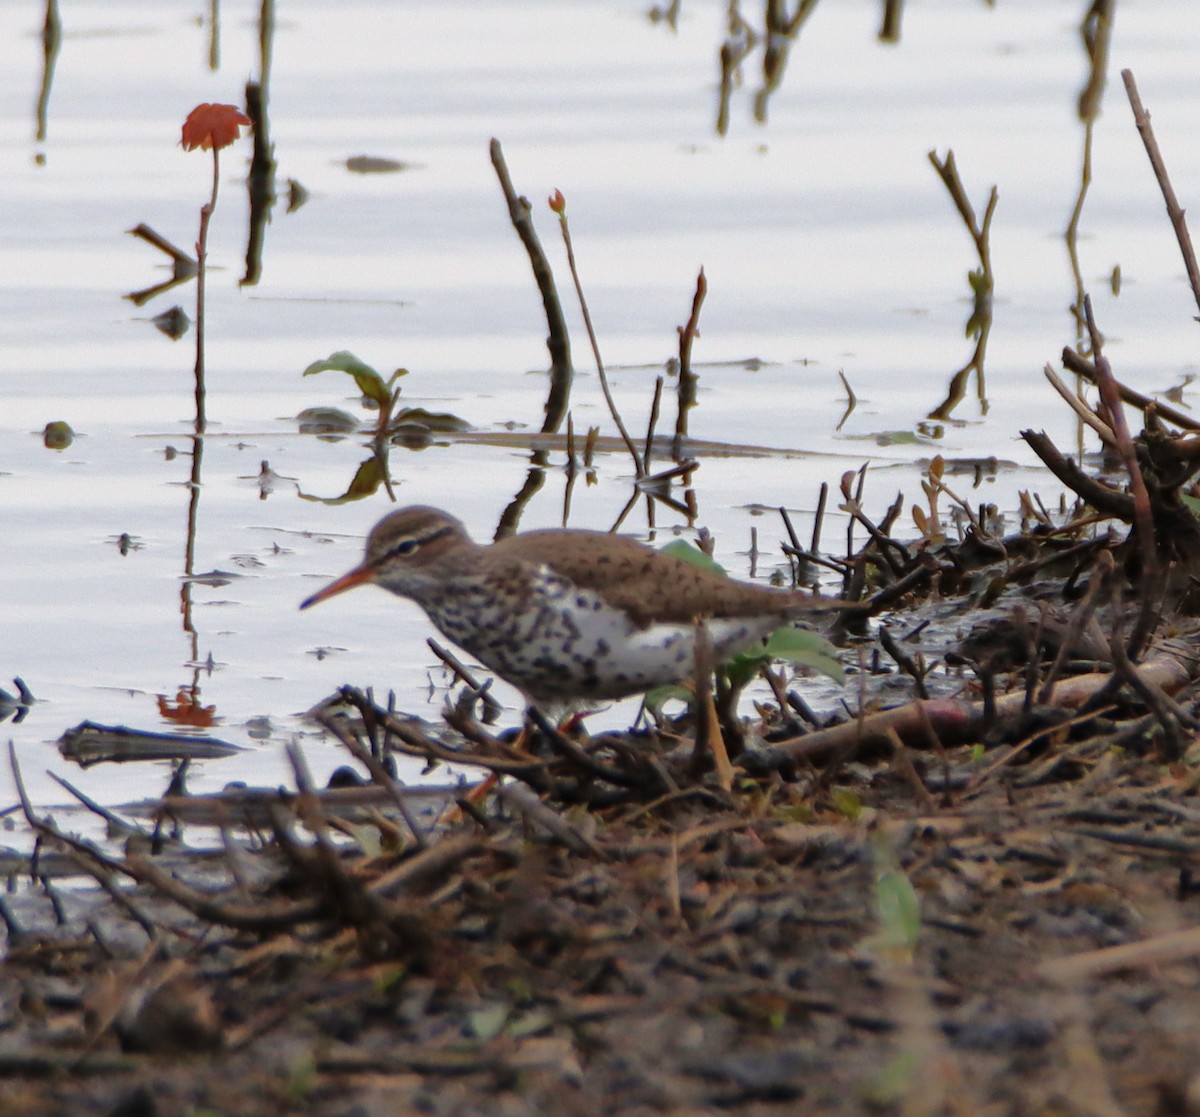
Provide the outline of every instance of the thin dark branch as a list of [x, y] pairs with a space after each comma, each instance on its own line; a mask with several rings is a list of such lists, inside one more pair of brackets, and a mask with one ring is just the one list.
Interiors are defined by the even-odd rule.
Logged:
[[546, 405], [542, 433], [553, 433], [560, 429], [568, 407], [573, 374], [568, 331], [549, 262], [541, 246], [533, 225], [530, 204], [526, 198], [517, 195], [512, 183], [500, 143], [497, 139], [491, 139], [489, 147], [491, 161], [496, 172], [508, 207], [511, 221], [527, 252], [543, 302], [548, 328], [547, 344], [551, 363], [551, 383]]
[[687, 435], [687, 413], [696, 403], [696, 387], [698, 380], [691, 367], [691, 353], [694, 340], [699, 334], [699, 319], [701, 308], [707, 292], [707, 279], [701, 267], [697, 280], [690, 317], [685, 326], [678, 328], [679, 342], [678, 406], [672, 456], [678, 461], [683, 457], [683, 445]]
[[1164, 198], [1167, 210], [1178, 241], [1194, 297], [1200, 307], [1200, 270], [1187, 226], [1184, 211], [1180, 205], [1172, 187], [1163, 159], [1150, 123], [1150, 115], [1143, 107], [1133, 74], [1130, 69], [1123, 69], [1121, 73], [1137, 126]]

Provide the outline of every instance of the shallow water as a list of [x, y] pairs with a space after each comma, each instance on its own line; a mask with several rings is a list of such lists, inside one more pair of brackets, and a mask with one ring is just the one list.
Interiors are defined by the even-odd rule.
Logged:
[[[574, 331], [574, 428], [616, 434], [601, 399], [547, 194], [564, 191], [582, 277], [617, 399], [636, 438], [644, 431], [655, 377], [675, 351], [701, 265], [710, 284], [694, 352], [701, 390], [690, 424], [694, 438], [779, 452], [702, 454], [693, 481], [700, 516], [730, 572], [745, 577], [751, 527], [758, 527], [760, 575], [779, 563], [780, 521], [757, 510], [786, 504], [806, 538], [820, 485], [868, 461], [867, 508], [879, 514], [901, 490], [915, 500], [922, 464], [934, 454], [1012, 462], [963, 495], [1013, 511], [1020, 488], [1058, 495], [1017, 432], [1044, 427], [1068, 450], [1078, 435], [1040, 373], [1076, 335], [1076, 288], [1063, 235], [1078, 193], [1084, 130], [1075, 107], [1087, 73], [1077, 28], [1085, 3], [909, 5], [899, 45], [878, 43], [876, 3], [820, 5], [796, 42], [764, 123], [753, 120], [757, 57], [747, 60], [724, 138], [715, 134], [717, 61], [726, 4], [685, 2], [674, 31], [633, 3], [278, 4], [267, 94], [279, 192], [294, 178], [310, 196], [293, 214], [279, 201], [266, 228], [260, 282], [243, 287], [248, 139], [225, 152], [209, 248], [208, 412], [191, 570], [228, 575], [186, 590], [194, 333], [173, 343], [149, 319], [175, 304], [194, 315], [193, 283], [137, 307], [122, 296], [166, 279], [165, 256], [125, 232], [142, 221], [189, 251], [212, 172], [208, 154], [179, 149], [181, 121], [198, 101], [240, 102], [246, 76], [261, 78], [257, 4], [223, 4], [218, 69], [208, 68], [209, 29], [161, 3], [64, 3], [44, 140], [35, 139], [34, 104], [42, 77], [41, 15], [26, 6], [0, 6], [0, 37], [10, 45], [0, 96], [0, 509], [0, 687], [19, 674], [39, 700], [19, 723], [4, 723], [35, 801], [61, 802], [52, 769], [111, 803], [162, 790], [167, 766], [73, 770], [52, 743], [80, 720], [168, 730], [159, 699], [214, 707], [211, 733], [250, 749], [234, 759], [197, 765], [190, 786], [289, 781], [281, 745], [300, 736], [318, 776], [342, 760], [298, 715], [344, 681], [396, 692], [399, 705], [436, 718], [446, 680], [423, 641], [432, 632], [419, 610], [371, 589], [301, 615], [297, 602], [357, 560], [365, 530], [391, 507], [385, 493], [333, 505], [369, 452], [362, 437], [330, 442], [297, 432], [302, 408], [336, 405], [365, 418], [349, 380], [334, 371], [302, 379], [307, 364], [345, 348], [384, 371], [406, 366], [403, 403], [462, 415], [478, 433], [539, 428], [547, 364], [543, 310], [488, 161], [488, 138], [500, 138], [517, 188], [529, 198]], [[1145, 392], [1163, 392], [1196, 372], [1192, 295], [1117, 73], [1133, 68], [1183, 206], [1200, 192], [1200, 148], [1194, 142], [1200, 12], [1190, 0], [1119, 2], [1078, 255], [1117, 376]], [[529, 450], [462, 437], [390, 454], [397, 502], [443, 505], [486, 539], [527, 475]], [[964, 334], [975, 249], [925, 153], [952, 148], [975, 210], [999, 187], [991, 244], [997, 294], [986, 359], [986, 406], [972, 383], [949, 420], [928, 420], [974, 345]], [[573, 491], [571, 525], [609, 527], [630, 494], [630, 461], [614, 451], [598, 456], [595, 485]], [[565, 455], [559, 450], [521, 526], [561, 523]], [[352, 174], [345, 160], [365, 154], [413, 164], [399, 173]], [[65, 451], [43, 448], [41, 430], [61, 419], [79, 434]], [[264, 460], [281, 478], [264, 498], [257, 479]], [[844, 537], [844, 516], [830, 512], [825, 546]], [[685, 522], [660, 505], [658, 539]], [[839, 430], [846, 404], [841, 369], [859, 401]], [[659, 431], [675, 421], [669, 383]], [[647, 531], [640, 508], [625, 529]]]

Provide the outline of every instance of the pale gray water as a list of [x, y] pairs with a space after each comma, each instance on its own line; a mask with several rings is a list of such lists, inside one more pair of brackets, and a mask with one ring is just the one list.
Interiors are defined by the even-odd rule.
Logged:
[[[1076, 335], [1069, 308], [1076, 291], [1062, 237], [1078, 191], [1084, 131], [1074, 108], [1086, 73], [1076, 25], [1087, 4], [933, 2], [909, 5], [899, 46], [876, 42], [877, 3], [822, 4], [799, 38], [765, 126], [751, 119], [756, 61], [748, 61], [726, 138], [714, 135], [716, 63], [726, 4], [685, 1], [678, 31], [648, 22], [639, 3], [282, 3], [268, 93], [280, 191], [294, 177], [312, 197], [293, 215], [278, 206], [266, 231], [261, 282], [242, 289], [248, 139], [226, 152], [210, 247], [208, 416], [194, 570], [236, 574], [226, 586], [193, 588], [194, 641], [180, 616], [188, 503], [188, 449], [193, 334], [171, 343], [147, 319], [174, 304], [195, 312], [190, 283], [138, 308], [120, 296], [166, 278], [162, 255], [124, 231], [142, 221], [189, 250], [211, 171], [207, 154], [178, 148], [181, 121], [200, 100], [241, 102], [244, 79], [258, 75], [257, 4], [223, 4], [219, 70], [207, 69], [207, 33], [185, 8], [157, 3], [66, 2], [45, 142], [35, 141], [33, 109], [41, 73], [40, 15], [30, 4], [0, 6], [0, 41], [7, 43], [0, 112], [0, 687], [20, 674], [41, 700], [20, 724], [4, 723], [37, 800], [60, 801], [47, 766], [112, 802], [159, 789], [143, 768], [74, 772], [48, 744], [82, 719], [164, 729], [156, 699], [193, 686], [221, 720], [212, 732], [255, 751], [198, 768], [193, 787], [287, 780], [280, 744], [306, 729], [296, 715], [344, 681], [396, 689], [402, 705], [437, 715], [419, 610], [366, 590], [300, 615], [298, 600], [357, 560], [363, 534], [390, 506], [384, 493], [338, 506], [298, 498], [341, 494], [367, 453], [359, 439], [328, 442], [296, 434], [295, 413], [320, 404], [361, 412], [344, 376], [300, 377], [306, 364], [346, 347], [385, 372], [406, 366], [405, 402], [458, 413], [483, 432], [539, 426], [546, 358], [542, 309], [486, 155], [489, 137], [501, 138], [517, 188], [530, 198], [574, 328], [576, 428], [615, 433], [599, 393], [546, 194], [563, 189], [594, 320], [628, 424], [643, 432], [656, 368], [674, 353], [701, 264], [710, 284], [694, 354], [702, 384], [691, 432], [701, 439], [812, 452], [812, 456], [705, 456], [694, 480], [702, 522], [718, 535], [718, 558], [742, 576], [751, 525], [770, 555], [783, 534], [776, 517], [752, 518], [748, 505], [789, 505], [806, 535], [819, 484], [870, 460], [869, 506], [882, 511], [900, 489], [917, 499], [920, 459], [993, 455], [1019, 464], [968, 496], [1012, 509], [1022, 487], [1058, 495], [1016, 434], [1024, 426], [1044, 427], [1069, 449], [1075, 430], [1040, 373]], [[1195, 142], [1200, 11], [1191, 0], [1133, 0], [1119, 5], [1079, 254], [1118, 376], [1151, 393], [1196, 372], [1195, 305], [1117, 73], [1134, 69], [1184, 206], [1200, 196], [1200, 147]], [[398, 501], [446, 506], [485, 539], [527, 473], [526, 450], [453, 442], [391, 455]], [[953, 148], [970, 197], [980, 212], [992, 183], [1001, 191], [992, 236], [997, 301], [987, 358], [987, 415], [971, 387], [949, 423], [925, 420], [972, 349], [963, 332], [972, 244], [925, 154]], [[576, 488], [571, 523], [606, 528], [628, 497], [629, 461], [617, 452], [599, 459], [597, 486]], [[558, 524], [564, 487], [560, 453], [523, 526]], [[401, 174], [352, 175], [344, 160], [363, 153], [417, 164]], [[67, 420], [81, 436], [64, 452], [43, 449], [40, 431], [51, 420]], [[843, 368], [861, 402], [841, 432]], [[284, 478], [263, 501], [255, 478], [264, 459]], [[312, 738], [307, 751], [318, 774], [342, 758]], [[922, 432], [922, 443], [878, 446], [881, 431]], [[125, 531], [141, 545], [122, 557], [114, 540]], [[1125, 284], [1115, 297], [1106, 278], [1119, 263]], [[825, 530], [830, 548], [844, 520], [834, 512]], [[272, 724], [265, 741], [251, 735], [258, 717]]]

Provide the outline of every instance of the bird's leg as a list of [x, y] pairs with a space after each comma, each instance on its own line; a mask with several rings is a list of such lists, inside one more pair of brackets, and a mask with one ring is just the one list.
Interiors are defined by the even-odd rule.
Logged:
[[553, 719], [537, 706], [532, 704], [526, 708], [524, 721], [513, 748], [521, 752], [528, 752], [531, 740], [539, 732], [548, 735], [553, 731], [566, 736], [574, 735], [582, 728], [584, 719], [589, 712], [585, 710], [568, 711], [559, 719]]

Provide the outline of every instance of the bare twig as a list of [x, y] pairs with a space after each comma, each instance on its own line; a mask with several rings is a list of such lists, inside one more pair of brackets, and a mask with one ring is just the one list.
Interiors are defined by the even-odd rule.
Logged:
[[530, 707], [527, 713], [529, 719], [543, 735], [557, 753], [588, 776], [600, 779], [621, 787], [631, 788], [643, 786], [645, 781], [640, 777], [603, 763], [595, 758], [564, 733], [536, 707]]
[[1096, 368], [1097, 384], [1120, 453], [1129, 476], [1134, 506], [1134, 519], [1142, 561], [1143, 590], [1139, 617], [1130, 636], [1128, 654], [1135, 660], [1144, 648], [1153, 624], [1155, 592], [1160, 584], [1161, 569], [1150, 497], [1125, 416], [1115, 378], [1107, 361], [1101, 351], [1101, 339], [1093, 314], [1090, 296], [1085, 296], [1084, 309], [1092, 347], [1092, 357]]
[[431, 650], [453, 674], [458, 679], [471, 691], [473, 696], [483, 703], [483, 720], [485, 724], [490, 724], [496, 720], [502, 711], [501, 705], [491, 694], [490, 680], [481, 684], [470, 670], [448, 649], [432, 638], [427, 638], [427, 644]]
[[1177, 238], [1194, 297], [1200, 307], [1200, 270], [1187, 226], [1184, 211], [1177, 200], [1151, 126], [1149, 113], [1143, 107], [1132, 71], [1124, 68], [1121, 73], [1137, 126], [1164, 198], [1165, 204]]
[[1087, 474], [1073, 461], [1063, 456], [1044, 432], [1025, 430], [1020, 434], [1043, 462], [1062, 483], [1099, 511], [1129, 523], [1133, 522], [1135, 512], [1133, 499], [1130, 495], [1111, 488]]
[[1039, 975], [1058, 984], [1067, 984], [1092, 980], [1104, 974], [1147, 967], [1160, 967], [1200, 956], [1200, 928], [1188, 928], [1158, 935], [1145, 939], [1052, 959], [1040, 964], [1036, 970]]
[[423, 848], [428, 845], [428, 836], [405, 800], [400, 787], [378, 758], [360, 742], [343, 722], [323, 710], [315, 719], [344, 746], [369, 772], [373, 781], [387, 792], [407, 826], [417, 846]]
[[939, 160], [936, 151], [930, 151], [927, 156], [947, 188], [974, 241], [981, 267], [989, 281], [992, 274], [989, 241], [990, 226], [998, 200], [997, 188], [992, 186], [982, 223], [978, 223], [974, 209], [967, 196], [958, 173], [954, 155], [951, 149], [943, 160]]
[[500, 785], [496, 792], [497, 798], [528, 821], [549, 834], [575, 853], [594, 856], [599, 860], [607, 860], [606, 854], [592, 839], [573, 826], [556, 811], [542, 801], [526, 786], [514, 783]]
[[650, 472], [655, 431], [660, 412], [664, 381], [662, 376], [656, 377], [654, 393], [647, 423], [646, 435], [643, 443], [642, 460], [643, 473], [648, 476]]
[[889, 626], [885, 624], [880, 627], [879, 632], [880, 643], [905, 674], [912, 678], [915, 692], [918, 698], [925, 699], [929, 697], [924, 681], [929, 667], [922, 667], [909, 653], [898, 644]]
[[839, 368], [838, 375], [847, 394], [847, 405], [834, 431], [840, 432], [846, 422], [857, 406], [857, 397], [852, 388], [843, 370]]
[[[1143, 411], [1153, 408], [1158, 417], [1184, 430], [1200, 431], [1200, 421], [1160, 400], [1153, 399], [1119, 382], [1117, 386], [1123, 402]], [[1092, 382], [1097, 383], [1096, 365], [1067, 346], [1063, 351], [1061, 359], [1065, 368], [1082, 376]]]
[[[976, 740], [984, 722], [984, 704], [950, 699], [918, 700], [793, 739], [781, 741], [751, 753], [741, 759], [741, 765], [769, 768], [801, 759], [820, 761], [848, 745], [886, 742], [889, 729], [894, 728], [911, 747], [928, 740], [927, 724], [932, 724], [945, 744]], [[1168, 693], [1184, 686], [1190, 681], [1190, 669], [1175, 656], [1157, 655], [1135, 666], [1134, 670], [1143, 681], [1149, 681]], [[1050, 700], [1061, 707], [1075, 708], [1099, 694], [1111, 683], [1112, 675], [1108, 672], [1098, 672], [1059, 681]], [[1019, 715], [1026, 698], [1022, 689], [999, 698], [996, 703], [997, 716], [1010, 719]], [[918, 704], [925, 708], [918, 713]]]
[[1116, 439], [1110, 426], [1102, 421], [1086, 403], [1061, 380], [1050, 365], [1046, 364], [1043, 371], [1047, 380], [1083, 423], [1093, 429], [1106, 445], [1115, 449]]
[[1101, 591], [1114, 569], [1114, 561], [1110, 551], [1104, 550], [1098, 556], [1093, 566], [1092, 575], [1086, 592], [1075, 608], [1050, 669], [1043, 681], [1038, 696], [1039, 703], [1049, 704], [1054, 685], [1068, 658], [1074, 651], [1080, 635], [1094, 613]]
[[863, 482], [865, 468], [860, 471], [848, 471], [842, 476], [841, 489], [845, 502], [839, 507], [850, 515], [851, 520], [862, 524], [876, 545], [881, 558], [893, 575], [899, 577], [903, 571], [903, 567], [911, 563], [911, 558], [906, 547], [886, 534], [866, 516], [861, 504]]
[[616, 406], [608, 381], [606, 372], [576, 264], [571, 236], [566, 214], [565, 201], [560, 192], [551, 197], [551, 206], [559, 216], [561, 232], [568, 257], [569, 268], [576, 291], [587, 334], [591, 345], [601, 387], [607, 406], [622, 439], [633, 461], [636, 475], [639, 479], [644, 475], [642, 461]]
[[532, 221], [530, 204], [526, 198], [517, 194], [513, 186], [499, 140], [492, 138], [489, 147], [490, 156], [508, 207], [511, 221], [529, 256], [535, 279], [542, 297], [548, 328], [547, 344], [551, 363], [551, 386], [546, 405], [542, 433], [558, 432], [568, 408], [573, 373], [568, 331], [549, 262], [540, 244]]
[[683, 443], [687, 436], [687, 413], [696, 404], [696, 386], [698, 379], [691, 369], [691, 352], [694, 339], [699, 335], [699, 319], [701, 307], [707, 292], [707, 280], [702, 267], [698, 276], [690, 317], [685, 326], [678, 328], [679, 343], [678, 406], [672, 456], [678, 461], [683, 457]]
[[887, 736], [892, 748], [892, 758], [897, 768], [911, 786], [916, 800], [924, 810], [931, 813], [936, 810], [936, 801], [922, 780], [913, 762], [910, 752], [893, 727], [887, 731]]

